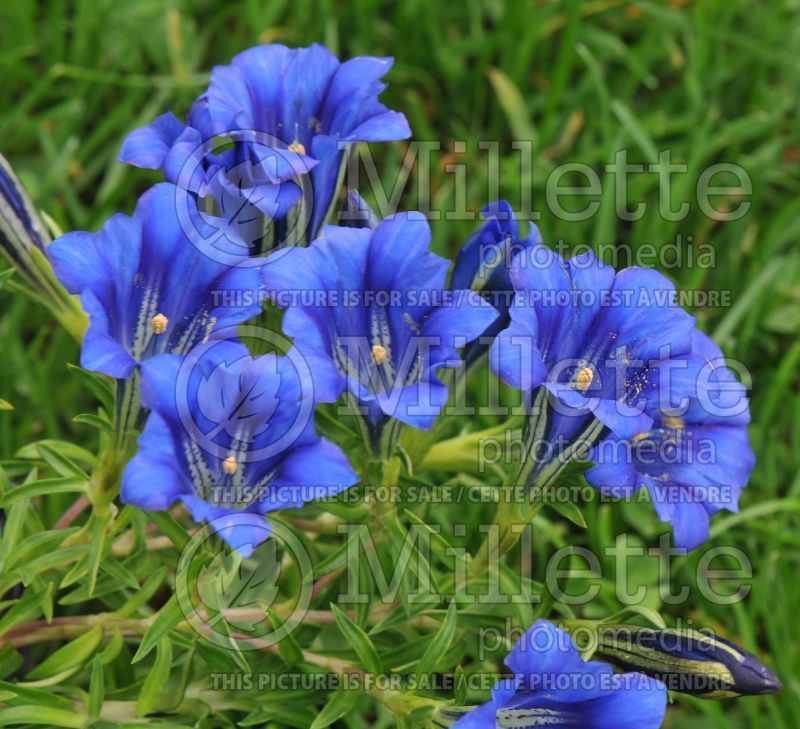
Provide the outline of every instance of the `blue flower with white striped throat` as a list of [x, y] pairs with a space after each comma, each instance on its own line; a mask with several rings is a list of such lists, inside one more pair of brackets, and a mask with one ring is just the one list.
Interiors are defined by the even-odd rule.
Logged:
[[490, 351], [490, 365], [506, 383], [521, 390], [532, 415], [527, 432], [527, 450], [540, 453], [526, 460], [518, 479], [548, 487], [568, 462], [583, 457], [606, 429], [628, 439], [650, 428], [654, 420], [645, 410], [644, 397], [652, 361], [688, 354], [695, 320], [675, 303], [675, 286], [657, 271], [631, 267], [617, 272], [588, 252], [566, 261], [547, 247], [537, 244], [516, 255], [509, 271], [516, 295], [509, 311], [511, 324], [498, 335]]
[[652, 420], [652, 426], [628, 438], [612, 433], [594, 449], [589, 457], [598, 464], [585, 473], [587, 480], [605, 494], [627, 499], [640, 488], [645, 487], [661, 520], [672, 524], [676, 547], [691, 550], [708, 540], [711, 516], [722, 509], [737, 511], [741, 489], [746, 486], [755, 464], [755, 456], [749, 441], [747, 426], [750, 421], [749, 404], [745, 389], [727, 365], [719, 347], [699, 330], [694, 330], [690, 355], [656, 363], [652, 368], [643, 394], [646, 402], [645, 411]]
[[237, 55], [230, 65], [214, 67], [209, 87], [192, 106], [186, 125], [169, 112], [147, 126], [132, 132], [123, 145], [119, 160], [141, 167], [163, 169], [167, 179], [203, 197], [212, 198], [220, 214], [238, 225], [244, 241], [264, 251], [284, 242], [307, 242], [314, 238], [331, 209], [347, 152], [357, 142], [379, 142], [406, 139], [411, 133], [404, 115], [388, 109], [377, 99], [386, 86], [380, 79], [391, 69], [391, 58], [358, 57], [341, 63], [327, 48], [317, 44], [298, 50], [277, 44], [254, 47]]
[[[140, 197], [133, 217], [115, 214], [98, 233], [71, 232], [54, 241], [47, 250], [57, 276], [69, 292], [80, 295], [81, 304], [90, 317], [90, 325], [83, 342], [81, 361], [82, 367], [120, 379], [129, 379], [138, 364], [161, 353], [185, 353], [220, 329], [225, 329], [245, 321], [260, 311], [261, 273], [252, 259], [245, 259], [248, 265], [232, 266], [221, 262], [188, 239], [177, 212], [193, 204], [187, 192], [167, 183], [161, 183]], [[202, 214], [195, 208], [195, 224], [208, 227], [210, 241], [219, 239], [220, 222]], [[232, 247], [241, 246], [234, 231], [228, 231]]]
[[639, 673], [616, 674], [606, 663], [584, 661], [569, 634], [540, 619], [521, 637], [504, 662], [514, 675], [500, 680], [495, 686], [488, 702], [466, 714], [453, 725], [453, 729], [533, 729], [539, 727], [559, 727], [563, 729], [659, 729], [665, 716], [667, 697], [666, 689], [662, 684]]
[[448, 388], [433, 374], [439, 367], [456, 367], [461, 363], [456, 350], [483, 332], [497, 317], [496, 311], [473, 291], [447, 291], [445, 283], [449, 262], [429, 252], [430, 228], [421, 213], [404, 213], [383, 220], [374, 229], [325, 226], [322, 236], [307, 248], [295, 248], [273, 254], [264, 267], [266, 289], [280, 307], [287, 308], [282, 327], [312, 365], [321, 399], [333, 401], [346, 390], [352, 405], [360, 411], [367, 440], [378, 452], [385, 424], [402, 422], [424, 430], [430, 428], [448, 398]]
[[358, 479], [340, 448], [316, 434], [313, 418], [315, 400], [308, 364], [292, 349], [284, 356], [269, 354], [253, 358], [243, 344], [222, 340], [200, 345], [185, 357], [163, 354], [142, 364], [142, 401], [151, 411], [139, 441], [140, 449], [123, 472], [121, 501], [149, 510], [164, 510], [180, 500], [197, 521], [213, 521], [215, 532], [246, 557], [267, 535], [267, 529], [252, 517], [281, 509], [298, 508], [312, 499], [329, 497], [354, 484]]

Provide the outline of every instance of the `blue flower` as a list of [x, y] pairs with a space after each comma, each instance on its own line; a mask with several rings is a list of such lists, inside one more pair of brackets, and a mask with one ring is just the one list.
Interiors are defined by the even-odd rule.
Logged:
[[[233, 267], [217, 260], [211, 249], [192, 244], [177, 210], [195, 208], [192, 224], [198, 230], [207, 229], [208, 241], [219, 240], [221, 222], [200, 214], [187, 192], [163, 182], [140, 197], [134, 216], [115, 214], [98, 233], [70, 232], [49, 245], [48, 252], [58, 278], [70, 293], [80, 294], [81, 304], [90, 317], [90, 326], [84, 338], [81, 360], [82, 367], [121, 379], [129, 379], [137, 364], [161, 353], [185, 353], [219, 329], [243, 322], [261, 310], [257, 293], [261, 287], [260, 273], [256, 265]], [[229, 231], [231, 245], [235, 247], [237, 238]], [[257, 262], [247, 258], [248, 265]]]
[[477, 360], [488, 348], [486, 342], [492, 340], [510, 322], [509, 309], [515, 293], [509, 271], [514, 256], [530, 247], [541, 243], [541, 235], [537, 227], [531, 222], [528, 237], [520, 238], [518, 224], [511, 206], [507, 201], [501, 200], [485, 206], [480, 212], [486, 219], [462, 247], [457, 257], [451, 279], [451, 286], [455, 289], [472, 289], [480, 292], [498, 311], [499, 317], [479, 338], [464, 349], [464, 358], [468, 363]]
[[615, 674], [610, 666], [604, 663], [583, 661], [569, 634], [540, 619], [525, 633], [504, 661], [514, 675], [499, 681], [494, 687], [490, 701], [467, 714], [454, 725], [453, 729], [491, 729], [509, 727], [524, 729], [551, 726], [567, 729], [659, 729], [665, 716], [667, 695], [665, 687], [660, 683], [639, 673]]
[[329, 497], [354, 484], [358, 479], [339, 448], [316, 434], [313, 421], [314, 393], [308, 367], [294, 349], [285, 356], [265, 355], [254, 359], [243, 345], [232, 341], [211, 341], [194, 349], [187, 357], [167, 354], [154, 357], [142, 365], [142, 401], [152, 411], [139, 441], [140, 449], [125, 469], [121, 489], [121, 501], [149, 510], [165, 510], [177, 501], [184, 503], [196, 521], [213, 521], [214, 530], [233, 547], [246, 556], [268, 535], [263, 522], [253, 517], [278, 509], [298, 508], [311, 499]]
[[[317, 44], [308, 48], [290, 49], [282, 45], [264, 45], [239, 53], [230, 65], [214, 67], [208, 90], [194, 103], [185, 125], [172, 114], [164, 114], [148, 126], [133, 132], [123, 145], [119, 160], [142, 167], [163, 168], [167, 179], [200, 195], [214, 197], [222, 213], [247, 228], [244, 238], [251, 244], [268, 232], [275, 242], [311, 240], [320, 228], [333, 202], [345, 151], [352, 143], [406, 139], [411, 135], [405, 116], [386, 107], [377, 100], [386, 85], [380, 80], [392, 66], [391, 58], [360, 57], [341, 63], [329, 50]], [[283, 219], [292, 208], [301, 219], [285, 221], [270, 228], [269, 219]], [[219, 151], [214, 138], [228, 139], [230, 148]], [[310, 174], [310, 188], [305, 182]]]
[[[539, 408], [536, 398], [547, 392], [552, 408], [544, 429], [538, 419], [545, 442], [535, 446], [551, 444], [550, 461], [554, 452], [565, 459], [577, 445], [586, 450], [606, 428], [625, 438], [649, 429], [653, 418], [644, 410], [644, 394], [651, 361], [688, 354], [695, 320], [675, 303], [675, 290], [670, 281], [656, 271], [634, 267], [615, 272], [612, 267], [602, 264], [590, 251], [566, 261], [543, 245], [534, 245], [514, 258], [509, 272], [516, 294], [509, 311], [511, 324], [499, 334], [490, 351], [490, 364], [506, 383], [523, 391], [529, 406]], [[546, 464], [537, 463], [538, 472]]]
[[448, 398], [448, 388], [433, 374], [437, 368], [458, 366], [457, 349], [480, 334], [496, 317], [495, 310], [472, 291], [446, 291], [445, 283], [449, 262], [429, 252], [430, 228], [421, 213], [404, 213], [385, 219], [374, 229], [325, 226], [322, 237], [307, 248], [293, 248], [275, 253], [267, 261], [264, 271], [267, 292], [286, 310], [282, 327], [312, 364], [321, 398], [333, 401], [346, 389], [367, 415], [365, 422], [376, 438], [390, 417], [421, 429], [429, 429]]
[[710, 517], [723, 508], [737, 512], [740, 491], [746, 485], [756, 461], [747, 432], [750, 415], [745, 389], [728, 367], [719, 348], [706, 335], [694, 330], [691, 353], [678, 359], [666, 359], [653, 365], [644, 391], [645, 411], [652, 420], [652, 426], [627, 438], [611, 433], [590, 455], [597, 465], [585, 473], [586, 479], [604, 493], [626, 498], [642, 487], [647, 488], [659, 517], [673, 526], [676, 547], [692, 549], [708, 540]]

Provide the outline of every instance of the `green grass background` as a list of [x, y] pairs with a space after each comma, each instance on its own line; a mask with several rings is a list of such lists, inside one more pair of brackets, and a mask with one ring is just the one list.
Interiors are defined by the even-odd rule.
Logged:
[[[800, 391], [800, 116], [800, 3], [723, 0], [656, 2], [551, 2], [406, 0], [402, 2], [310, 0], [175, 1], [139, 0], [4, 0], [0, 5], [0, 150], [12, 161], [36, 203], [64, 229], [96, 229], [113, 211], [131, 212], [137, 197], [157, 176], [115, 162], [124, 135], [169, 108], [181, 116], [206, 83], [210, 67], [259, 42], [276, 41], [298, 46], [319, 40], [340, 55], [393, 55], [396, 60], [384, 100], [408, 115], [416, 140], [441, 141], [444, 151], [433, 155], [432, 208], [453, 207], [454, 185], [444, 165], [455, 161], [468, 166], [467, 204], [474, 211], [487, 201], [486, 155], [477, 148], [478, 140], [498, 140], [502, 156], [501, 194], [518, 204], [518, 155], [509, 146], [515, 137], [534, 140], [534, 161], [529, 177], [535, 207], [542, 211], [546, 177], [556, 164], [578, 160], [601, 168], [621, 146], [629, 148], [631, 161], [649, 163], [658, 150], [670, 148], [673, 160], [690, 165], [674, 194], [688, 195], [703, 167], [721, 161], [741, 164], [753, 178], [752, 208], [743, 219], [725, 224], [708, 220], [694, 204], [687, 220], [671, 224], [658, 216], [656, 177], [642, 174], [631, 179], [631, 198], [652, 203], [643, 220], [623, 224], [612, 215], [613, 187], [606, 186], [600, 213], [589, 221], [571, 224], [545, 214], [539, 224], [547, 241], [664, 245], [680, 233], [715, 246], [716, 267], [666, 270], [682, 289], [731, 290], [732, 307], [693, 310], [705, 330], [752, 371], [752, 438], [759, 460], [738, 517], [722, 516], [715, 521], [715, 544], [735, 544], [751, 556], [756, 566], [750, 598], [730, 608], [714, 606], [696, 595], [683, 614], [758, 652], [778, 672], [786, 687], [778, 697], [722, 702], [683, 701], [670, 713], [668, 728], [800, 728], [800, 654], [797, 625], [800, 602]], [[0, 291], [0, 396], [15, 405], [14, 412], [0, 412], [0, 438], [4, 459], [33, 439], [53, 437], [93, 446], [95, 431], [70, 419], [94, 406], [64, 363], [77, 361], [78, 348], [41, 308]], [[634, 520], [649, 542], [656, 525], [642, 527], [638, 510], [593, 506], [587, 543], [604, 543]], [[467, 221], [434, 221], [435, 248], [452, 255], [474, 224]], [[373, 149], [389, 186], [400, 165], [403, 144]], [[42, 520], [51, 524], [69, 501], [45, 501]], [[674, 569], [688, 573], [700, 557], [692, 557]], [[464, 154], [450, 154], [455, 139], [467, 142]], [[564, 539], [553, 517], [553, 545]]]

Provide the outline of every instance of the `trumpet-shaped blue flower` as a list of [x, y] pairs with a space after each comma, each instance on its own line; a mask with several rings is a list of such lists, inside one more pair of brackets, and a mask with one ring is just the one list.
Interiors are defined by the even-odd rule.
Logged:
[[[71, 232], [53, 242], [47, 250], [57, 276], [70, 293], [79, 294], [83, 308], [90, 315], [90, 326], [84, 338], [81, 360], [82, 367], [121, 379], [128, 379], [138, 363], [161, 353], [184, 353], [219, 330], [242, 322], [261, 311], [257, 293], [261, 287], [260, 273], [256, 266], [233, 267], [220, 262], [201, 247], [190, 242], [177, 211], [195, 205], [187, 192], [164, 182], [154, 187], [140, 198], [133, 216], [115, 214], [98, 233]], [[201, 215], [195, 206], [194, 226], [208, 228], [208, 240], [219, 239], [220, 221]], [[239, 238], [230, 230], [232, 246]]]
[[[264, 218], [281, 219], [304, 198], [300, 221], [290, 223], [303, 229], [299, 237], [284, 224], [280, 232], [272, 231], [274, 239], [294, 233], [294, 240], [311, 240], [322, 225], [333, 201], [345, 150], [354, 143], [405, 139], [411, 135], [405, 116], [386, 107], [377, 100], [386, 85], [380, 81], [393, 64], [389, 58], [358, 57], [342, 63], [325, 47], [315, 44], [308, 48], [290, 49], [282, 45], [259, 46], [238, 54], [230, 65], [214, 67], [208, 90], [194, 103], [185, 125], [172, 114], [164, 114], [148, 126], [133, 132], [123, 145], [119, 160], [142, 167], [163, 168], [167, 179], [202, 196], [213, 196], [224, 215], [244, 225], [254, 220], [245, 237], [250, 244], [266, 232]], [[220, 150], [213, 140], [227, 139], [229, 148]]]
[[708, 540], [710, 517], [722, 508], [737, 512], [740, 492], [747, 482], [756, 461], [746, 432], [750, 417], [745, 388], [726, 365], [721, 351], [707, 336], [695, 329], [689, 356], [657, 362], [649, 373], [647, 386], [642, 393], [645, 399], [645, 411], [652, 420], [652, 426], [628, 438], [612, 433], [590, 455], [597, 465], [585, 473], [587, 480], [603, 492], [626, 498], [642, 487], [646, 487], [659, 517], [673, 526], [676, 546], [691, 550]]
[[518, 224], [511, 206], [507, 201], [501, 200], [485, 206], [480, 212], [486, 219], [466, 242], [458, 254], [451, 279], [451, 286], [455, 289], [472, 289], [480, 292], [498, 311], [498, 318], [480, 337], [465, 348], [464, 357], [467, 362], [473, 362], [488, 349], [488, 342], [510, 323], [509, 309], [514, 296], [514, 290], [509, 271], [514, 256], [541, 242], [541, 235], [537, 227], [531, 222], [528, 237], [520, 237]]
[[544, 432], [559, 452], [591, 430], [596, 439], [603, 427], [628, 438], [650, 428], [653, 418], [644, 409], [644, 392], [648, 385], [649, 363], [665, 357], [680, 357], [688, 353], [695, 320], [675, 304], [675, 290], [671, 282], [655, 271], [635, 267], [616, 272], [589, 252], [566, 261], [543, 245], [534, 245], [514, 258], [509, 273], [517, 295], [509, 310], [511, 324], [499, 334], [490, 351], [490, 364], [506, 383], [525, 392], [530, 403], [534, 391], [541, 387], [549, 394], [554, 410]]
[[321, 237], [308, 248], [294, 248], [274, 253], [264, 267], [266, 290], [286, 312], [282, 327], [311, 363], [322, 397], [333, 401], [346, 389], [367, 413], [366, 421], [376, 434], [389, 417], [422, 429], [430, 428], [448, 397], [448, 388], [433, 374], [437, 368], [458, 366], [457, 349], [478, 336], [497, 317], [494, 309], [474, 292], [445, 290], [448, 261], [429, 252], [430, 228], [420, 213], [406, 213], [382, 220], [375, 229], [326, 226]]
[[665, 687], [660, 683], [639, 673], [615, 674], [609, 665], [598, 662], [587, 662], [583, 660], [569, 635], [546, 621], [540, 620], [522, 636], [504, 662], [514, 675], [499, 681], [494, 687], [490, 701], [465, 715], [454, 725], [453, 729], [500, 729], [506, 727], [529, 729], [552, 726], [567, 729], [659, 729], [664, 718], [667, 698]]
[[264, 525], [253, 518], [277, 509], [298, 508], [311, 499], [329, 497], [354, 484], [358, 479], [339, 448], [316, 434], [313, 421], [314, 392], [307, 365], [294, 349], [285, 356], [265, 355], [254, 359], [243, 345], [232, 341], [211, 341], [196, 348], [186, 357], [167, 354], [152, 358], [142, 365], [142, 401], [151, 412], [139, 441], [140, 449], [123, 472], [121, 500], [148, 510], [163, 510], [181, 500], [196, 521], [213, 521], [215, 531], [233, 547], [247, 556], [267, 535]]

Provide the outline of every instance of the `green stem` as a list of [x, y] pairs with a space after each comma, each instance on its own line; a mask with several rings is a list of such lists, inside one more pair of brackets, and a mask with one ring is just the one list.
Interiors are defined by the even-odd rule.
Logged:
[[469, 567], [469, 574], [474, 576], [482, 573], [494, 565], [501, 556], [512, 549], [520, 538], [521, 531], [517, 526], [529, 522], [542, 506], [536, 505], [527, 509], [527, 502], [521, 499], [521, 492], [526, 489], [530, 475], [538, 464], [536, 457], [536, 447], [546, 430], [548, 417], [547, 408], [547, 396], [545, 388], [539, 388], [531, 408], [528, 425], [518, 461], [511, 475], [506, 479], [500, 492], [500, 498], [491, 527]]

